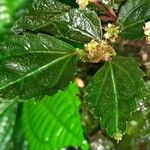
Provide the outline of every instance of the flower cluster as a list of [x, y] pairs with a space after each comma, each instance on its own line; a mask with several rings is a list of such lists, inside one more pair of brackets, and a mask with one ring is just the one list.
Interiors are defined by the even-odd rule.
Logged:
[[101, 61], [107, 61], [109, 60], [111, 56], [115, 56], [116, 55], [115, 51], [112, 46], [107, 43], [108, 42], [101, 40], [103, 41], [98, 42], [94, 40], [91, 40], [91, 42], [86, 44], [85, 45], [85, 49], [84, 53], [83, 62], [97, 63]]
[[149, 45], [150, 43], [150, 21], [149, 21], [145, 23], [145, 27], [142, 29], [144, 29], [144, 33], [146, 36], [146, 40]]
[[109, 23], [107, 27], [106, 27], [103, 29], [107, 32], [104, 34], [104, 37], [105, 39], [110, 41], [110, 42], [114, 43], [118, 37], [120, 31], [119, 30], [119, 26], [117, 26], [113, 24], [111, 24]]
[[90, 2], [96, 2], [96, 0], [76, 0], [76, 2], [79, 6], [81, 9], [85, 9], [89, 3]]

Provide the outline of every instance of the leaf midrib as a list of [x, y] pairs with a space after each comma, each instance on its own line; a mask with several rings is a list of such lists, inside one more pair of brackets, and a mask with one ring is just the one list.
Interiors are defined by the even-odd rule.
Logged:
[[56, 59], [53, 61], [52, 61], [49, 63], [39, 68], [34, 71], [29, 73], [22, 77], [7, 84], [1, 87], [0, 86], [0, 90], [3, 90], [8, 87], [21, 81], [27, 78], [32, 76], [37, 73], [39, 73], [44, 70], [55, 64], [60, 61], [67, 58], [76, 54], [76, 52], [74, 53], [72, 53], [61, 57]]
[[24, 55], [29, 54], [59, 54], [63, 55], [68, 54], [68, 52], [56, 51], [46, 51], [40, 50], [38, 51], [24, 51], [24, 52], [13, 55], [8, 55], [7, 57], [3, 56], [2, 57], [1, 59], [3, 59], [6, 58], [4, 59], [8, 58], [22, 56], [24, 53]]
[[[62, 125], [67, 132], [71, 132], [70, 133], [78, 142], [82, 144], [80, 140], [78, 140], [80, 139], [76, 137], [78, 136], [73, 132], [66, 126], [65, 122], [64, 122], [60, 120], [58, 115], [55, 114], [57, 113], [54, 113], [52, 109], [50, 111], [49, 108], [44, 102], [42, 104], [46, 110], [49, 115], [51, 115], [51, 117], [55, 119], [58, 124]], [[33, 134], [35, 139], [36, 138], [40, 143], [45, 143], [43, 144], [48, 143], [46, 142], [39, 137], [37, 133], [33, 130], [34, 128], [33, 124], [30, 122], [30, 119], [32, 118], [26, 116], [25, 115], [28, 126], [30, 126], [31, 131]], [[28, 110], [26, 107], [26, 111], [29, 112]], [[68, 104], [67, 108], [70, 108]], [[74, 114], [74, 112], [72, 115], [73, 118]], [[30, 115], [29, 113], [27, 114]], [[50, 117], [49, 119], [51, 119]], [[78, 146], [80, 146], [79, 144]], [[40, 111], [40, 108], [39, 109]]]
[[112, 84], [114, 92], [115, 106], [114, 110], [115, 109], [114, 111], [115, 113], [116, 118], [115, 116], [115, 121], [116, 127], [115, 125], [116, 129], [115, 127], [116, 130], [116, 133], [120, 132], [119, 131], [118, 122], [119, 124], [119, 110], [118, 99], [118, 95], [116, 81], [115, 80], [113, 68], [111, 62], [109, 62], [109, 65], [111, 70], [111, 74]]

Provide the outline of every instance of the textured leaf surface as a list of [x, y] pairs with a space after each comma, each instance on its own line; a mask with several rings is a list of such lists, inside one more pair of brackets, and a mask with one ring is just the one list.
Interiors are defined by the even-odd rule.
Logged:
[[54, 17], [56, 15], [62, 12], [69, 11], [70, 7], [69, 6], [62, 3], [58, 1], [54, 0], [37, 0], [39, 1], [35, 1], [30, 8], [26, 10], [26, 12], [23, 17], [20, 18], [12, 29], [16, 32], [22, 32], [23, 30], [40, 31], [46, 31], [52, 33], [56, 29], [52, 29], [55, 28], [52, 24], [52, 20]]
[[28, 9], [28, 10], [21, 19], [17, 22], [13, 28], [14, 32], [21, 32], [24, 30], [29, 30], [34, 31], [45, 32], [56, 35], [60, 37], [67, 38], [67, 39], [83, 43], [89, 42], [92, 38], [99, 40], [100, 40], [101, 36], [102, 29], [100, 20], [94, 11], [88, 10], [72, 9], [69, 11], [70, 7], [66, 5], [56, 1], [52, 0], [51, 1], [45, 0], [43, 1], [41, 0], [37, 3], [33, 4], [32, 8]]
[[30, 150], [52, 150], [64, 147], [71, 146], [81, 146], [83, 143], [84, 139], [81, 124], [79, 112], [80, 102], [78, 97], [75, 95], [79, 93], [79, 92], [77, 88], [74, 84], [70, 84], [69, 89], [64, 92], [59, 91], [56, 95], [47, 97], [49, 96], [44, 97], [42, 101], [40, 101], [40, 103], [29, 102], [25, 103], [23, 110], [23, 127], [25, 135], [29, 143]]
[[15, 112], [17, 105], [17, 103], [16, 103], [14, 101], [10, 102], [0, 103], [0, 148], [1, 150], [5, 150], [7, 146], [7, 144], [11, 137], [13, 130], [15, 122]]
[[122, 33], [121, 31], [121, 36], [126, 39], [139, 39], [143, 38], [144, 34], [143, 28], [144, 26], [144, 22], [150, 19], [150, 1], [148, 0], [128, 0], [125, 4], [121, 9], [119, 13], [118, 23], [121, 25]]
[[94, 76], [91, 82], [88, 86], [86, 90], [87, 93], [86, 100], [94, 110], [95, 117], [96, 116], [97, 116], [101, 118], [101, 123], [102, 127], [106, 128], [108, 132], [109, 135], [114, 135], [118, 133], [122, 133], [125, 131], [125, 127], [126, 121], [130, 119], [130, 113], [135, 110], [136, 106], [136, 100], [141, 96], [141, 92], [144, 84], [143, 83], [143, 72], [137, 67], [140, 65], [131, 58], [120, 57], [118, 56], [113, 59], [105, 64]]
[[57, 29], [58, 35], [59, 35], [65, 38], [73, 40], [78, 42], [82, 42], [84, 43], [88, 42], [92, 39], [96, 39], [99, 40], [101, 39], [102, 29], [100, 20], [94, 11], [88, 10], [90, 9], [84, 10], [77, 9], [73, 9], [68, 12], [57, 15], [54, 19], [54, 25]]
[[33, 97], [41, 98], [47, 94], [50, 95], [58, 90], [63, 88], [67, 86], [70, 81], [74, 78], [74, 74], [76, 70], [76, 53], [75, 48], [68, 44], [57, 39], [56, 38], [41, 34], [36, 35], [32, 34], [26, 34], [22, 36], [13, 36], [9, 41], [5, 42], [0, 45], [0, 98], [13, 98], [17, 96], [21, 99], [29, 99]]

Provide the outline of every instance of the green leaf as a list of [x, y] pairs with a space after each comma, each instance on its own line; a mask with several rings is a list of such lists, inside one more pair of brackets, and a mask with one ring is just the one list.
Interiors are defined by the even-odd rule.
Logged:
[[126, 121], [130, 119], [131, 118], [130, 114], [136, 109], [136, 102], [141, 96], [143, 86], [144, 88], [144, 83], [142, 78], [144, 74], [143, 73], [138, 67], [139, 65], [134, 59], [130, 58], [122, 57], [119, 56], [114, 58], [110, 61], [106, 63], [105, 64], [94, 76], [89, 84], [86, 89], [87, 94], [85, 98], [86, 98], [86, 100], [94, 111], [94, 115], [101, 118], [101, 126], [107, 129], [108, 134], [115, 137], [116, 134], [123, 134], [126, 128]]
[[84, 140], [80, 117], [79, 113], [80, 101], [78, 97], [75, 95], [79, 94], [79, 92], [77, 88], [74, 84], [70, 84], [69, 88], [64, 92], [60, 91], [55, 95], [50, 97], [51, 96], [47, 96], [42, 99], [43, 100], [38, 103], [34, 103], [33, 101], [28, 102], [24, 104], [23, 113], [22, 123], [23, 130], [27, 139], [29, 143], [30, 150], [52, 150], [70, 146], [83, 146], [86, 141]]
[[143, 32], [144, 23], [145, 21], [150, 19], [150, 1], [148, 0], [128, 0], [125, 4], [121, 9], [119, 13], [118, 23], [120, 24], [122, 30], [121, 35], [123, 38], [128, 39], [134, 40], [135, 39], [142, 39], [144, 36], [144, 30]]
[[92, 39], [100, 40], [102, 35], [102, 29], [100, 20], [95, 12], [88, 9], [84, 10], [77, 9], [73, 9], [68, 12], [57, 15], [54, 19], [53, 23], [54, 25], [57, 29], [58, 35], [64, 38], [83, 43], [87, 43], [88, 42]]
[[52, 21], [55, 16], [63, 12], [69, 11], [70, 7], [69, 6], [62, 3], [58, 1], [54, 0], [37, 0], [39, 1], [34, 1], [30, 8], [27, 9], [25, 13], [16, 23], [13, 28], [13, 31], [16, 32], [22, 32], [27, 30], [34, 31], [45, 31], [51, 33], [52, 33], [56, 30], [54, 26], [52, 25]]
[[6, 98], [11, 99], [17, 96], [22, 100], [29, 99], [35, 97], [38, 99], [46, 95], [50, 95], [67, 86], [69, 82], [73, 79], [76, 71], [77, 63], [77, 53], [74, 47], [53, 37], [47, 35], [41, 34], [36, 35], [32, 34], [24, 34], [26, 35], [14, 36], [9, 41], [5, 42], [0, 45], [0, 97], [5, 99]]
[[13, 101], [10, 102], [0, 103], [0, 148], [1, 150], [5, 150], [10, 139], [12, 134], [15, 122], [16, 114], [15, 116], [16, 106], [17, 108], [17, 103]]
[[66, 5], [56, 1], [52, 0], [49, 2], [45, 0], [46, 1], [40, 1], [37, 3], [33, 4], [32, 8], [31, 8], [26, 12], [22, 18], [18, 20], [13, 29], [16, 32], [20, 32], [28, 30], [33, 31], [44, 32], [48, 33], [74, 41], [82, 43], [90, 42], [89, 41], [94, 38], [95, 39], [100, 40], [102, 35], [102, 29], [100, 20], [95, 12], [88, 9], [86, 10], [74, 9], [68, 10], [71, 8]]

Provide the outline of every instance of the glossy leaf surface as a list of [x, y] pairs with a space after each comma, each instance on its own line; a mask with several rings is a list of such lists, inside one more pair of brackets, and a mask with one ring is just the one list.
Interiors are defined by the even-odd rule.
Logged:
[[83, 43], [89, 42], [91, 39], [95, 39], [100, 40], [101, 38], [102, 33], [102, 29], [100, 20], [94, 11], [88, 10], [90, 9], [84, 10], [77, 9], [73, 9], [68, 12], [64, 13], [63, 13], [59, 15], [54, 18], [54, 22], [53, 23], [54, 25], [57, 29], [58, 35], [71, 40]]
[[23, 129], [26, 137], [29, 143], [30, 150], [51, 150], [58, 149], [70, 146], [79, 146], [83, 145], [84, 138], [83, 135], [83, 131], [81, 126], [81, 122], [79, 114], [80, 101], [78, 97], [76, 96], [79, 92], [77, 88], [74, 84], [70, 84], [69, 88], [64, 92], [60, 91], [55, 95], [50, 97], [51, 96], [48, 96], [44, 97], [40, 103], [35, 103], [32, 101], [25, 103], [23, 110]]
[[54, 0], [40, 0], [33, 2], [32, 6], [26, 10], [25, 14], [17, 21], [13, 28], [14, 31], [18, 33], [28, 30], [33, 31], [44, 31], [48, 32], [53, 33], [54, 28], [55, 28], [52, 24], [52, 20], [55, 16], [56, 15], [63, 12], [68, 11], [69, 11], [70, 7], [69, 6], [62, 3], [58, 1]]
[[16, 32], [20, 32], [28, 30], [31, 31], [36, 31], [49, 33], [60, 37], [66, 38], [70, 40], [78, 42], [83, 43], [89, 42], [92, 38], [99, 40], [101, 39], [102, 29], [100, 20], [95, 12], [88, 9], [87, 10], [73, 9], [70, 10], [70, 7], [66, 5], [59, 2], [53, 0], [49, 1], [45, 0], [43, 1], [41, 0], [31, 6], [33, 7], [29, 9], [28, 10], [21, 19], [20, 18], [12, 29]]
[[148, 0], [127, 0], [127, 1], [124, 6], [123, 5], [119, 13], [118, 23], [120, 24], [122, 32], [121, 31], [121, 36], [126, 39], [142, 39], [144, 37], [144, 33], [143, 29], [144, 25], [144, 22], [150, 19], [150, 1]]
[[107, 129], [108, 134], [112, 136], [113, 135], [121, 133], [124, 133], [126, 126], [126, 121], [130, 119], [130, 113], [134, 111], [136, 108], [136, 101], [140, 96], [141, 98], [141, 92], [144, 84], [143, 83], [143, 72], [138, 68], [139, 64], [133, 59], [131, 58], [127, 58], [118, 56], [118, 57], [113, 58], [112, 60], [108, 62], [96, 73], [87, 87], [86, 92], [87, 92], [86, 101], [90, 103], [91, 108], [94, 109], [94, 115], [101, 118], [101, 123], [102, 127]]
[[76, 72], [77, 54], [74, 47], [53, 37], [42, 34], [35, 35], [33, 34], [24, 34], [26, 35], [14, 36], [9, 41], [5, 42], [0, 45], [0, 94], [1, 98], [5, 99], [5, 98], [9, 99], [13, 98], [17, 96], [22, 100], [29, 99], [33, 97], [40, 98], [46, 95], [46, 94], [50, 95], [67, 86], [68, 84], [74, 77], [75, 72]]

